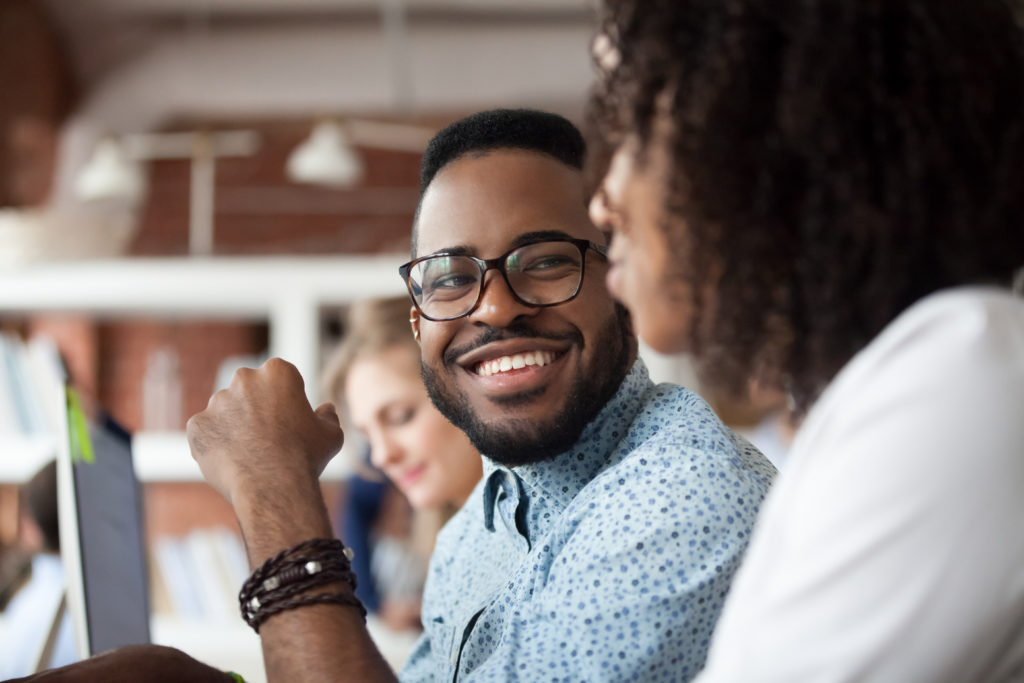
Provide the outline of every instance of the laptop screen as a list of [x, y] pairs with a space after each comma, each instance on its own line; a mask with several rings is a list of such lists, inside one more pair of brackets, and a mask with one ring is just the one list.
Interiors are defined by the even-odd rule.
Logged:
[[78, 653], [84, 657], [129, 644], [142, 644], [150, 642], [148, 575], [144, 539], [141, 490], [133, 469], [130, 436], [110, 421], [89, 430], [94, 458], [92, 462], [78, 461], [71, 463], [70, 453], [64, 452], [58, 463], [58, 479], [62, 549], [68, 586], [68, 606], [75, 628]]

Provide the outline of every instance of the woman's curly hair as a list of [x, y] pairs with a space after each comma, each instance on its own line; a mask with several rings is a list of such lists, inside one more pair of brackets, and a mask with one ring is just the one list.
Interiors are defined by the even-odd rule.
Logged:
[[[632, 134], [648, 152], [652, 141], [668, 150], [665, 232], [679, 260], [677, 276], [689, 285], [700, 324], [693, 324], [690, 346], [724, 386], [740, 392], [752, 374], [772, 373], [804, 411], [836, 372], [904, 309], [935, 290], [970, 283], [1009, 284], [1015, 269], [1024, 265], [1024, 44], [1008, 0], [606, 0], [596, 87], [588, 111], [591, 174], [602, 174], [613, 149]], [[664, 114], [669, 132], [654, 123]]]

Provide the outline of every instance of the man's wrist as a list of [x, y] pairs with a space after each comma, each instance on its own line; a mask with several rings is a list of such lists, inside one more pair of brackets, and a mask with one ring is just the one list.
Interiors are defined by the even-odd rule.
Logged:
[[232, 501], [245, 543], [251, 565], [256, 567], [278, 552], [314, 538], [330, 538], [334, 536], [318, 481], [311, 477], [309, 482], [282, 477], [271, 487], [243, 486], [236, 491]]
[[252, 506], [268, 499], [279, 499], [290, 502], [297, 500], [294, 496], [307, 496], [314, 492], [318, 495], [320, 491], [318, 479], [314, 473], [289, 470], [267, 471], [257, 475], [249, 474], [239, 475], [231, 491], [231, 502], [233, 506]]

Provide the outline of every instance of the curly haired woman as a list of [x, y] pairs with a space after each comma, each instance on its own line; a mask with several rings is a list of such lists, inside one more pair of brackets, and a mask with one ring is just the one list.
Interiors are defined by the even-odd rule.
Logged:
[[598, 152], [591, 165], [600, 182], [591, 215], [613, 233], [609, 288], [629, 306], [641, 337], [659, 351], [693, 351], [709, 377], [739, 393], [750, 377], [767, 378], [786, 393], [801, 422], [787, 466], [761, 513], [748, 555], [727, 601], [701, 681], [1008, 681], [1024, 676], [1024, 303], [1011, 289], [1014, 273], [1024, 265], [1024, 41], [1008, 2], [947, 0], [649, 0], [607, 0], [604, 27], [593, 46], [600, 77], [589, 111]]

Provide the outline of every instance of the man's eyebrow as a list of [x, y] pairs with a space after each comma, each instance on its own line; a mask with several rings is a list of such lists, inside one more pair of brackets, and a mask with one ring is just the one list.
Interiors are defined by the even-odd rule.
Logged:
[[540, 231], [536, 231], [520, 234], [513, 239], [510, 248], [515, 248], [529, 244], [543, 241], [554, 240], [575, 239], [572, 235], [560, 230], [544, 230]]
[[466, 245], [455, 245], [457, 246], [446, 247], [436, 250], [423, 256], [439, 256], [443, 255], [458, 256], [476, 256], [476, 249]]

